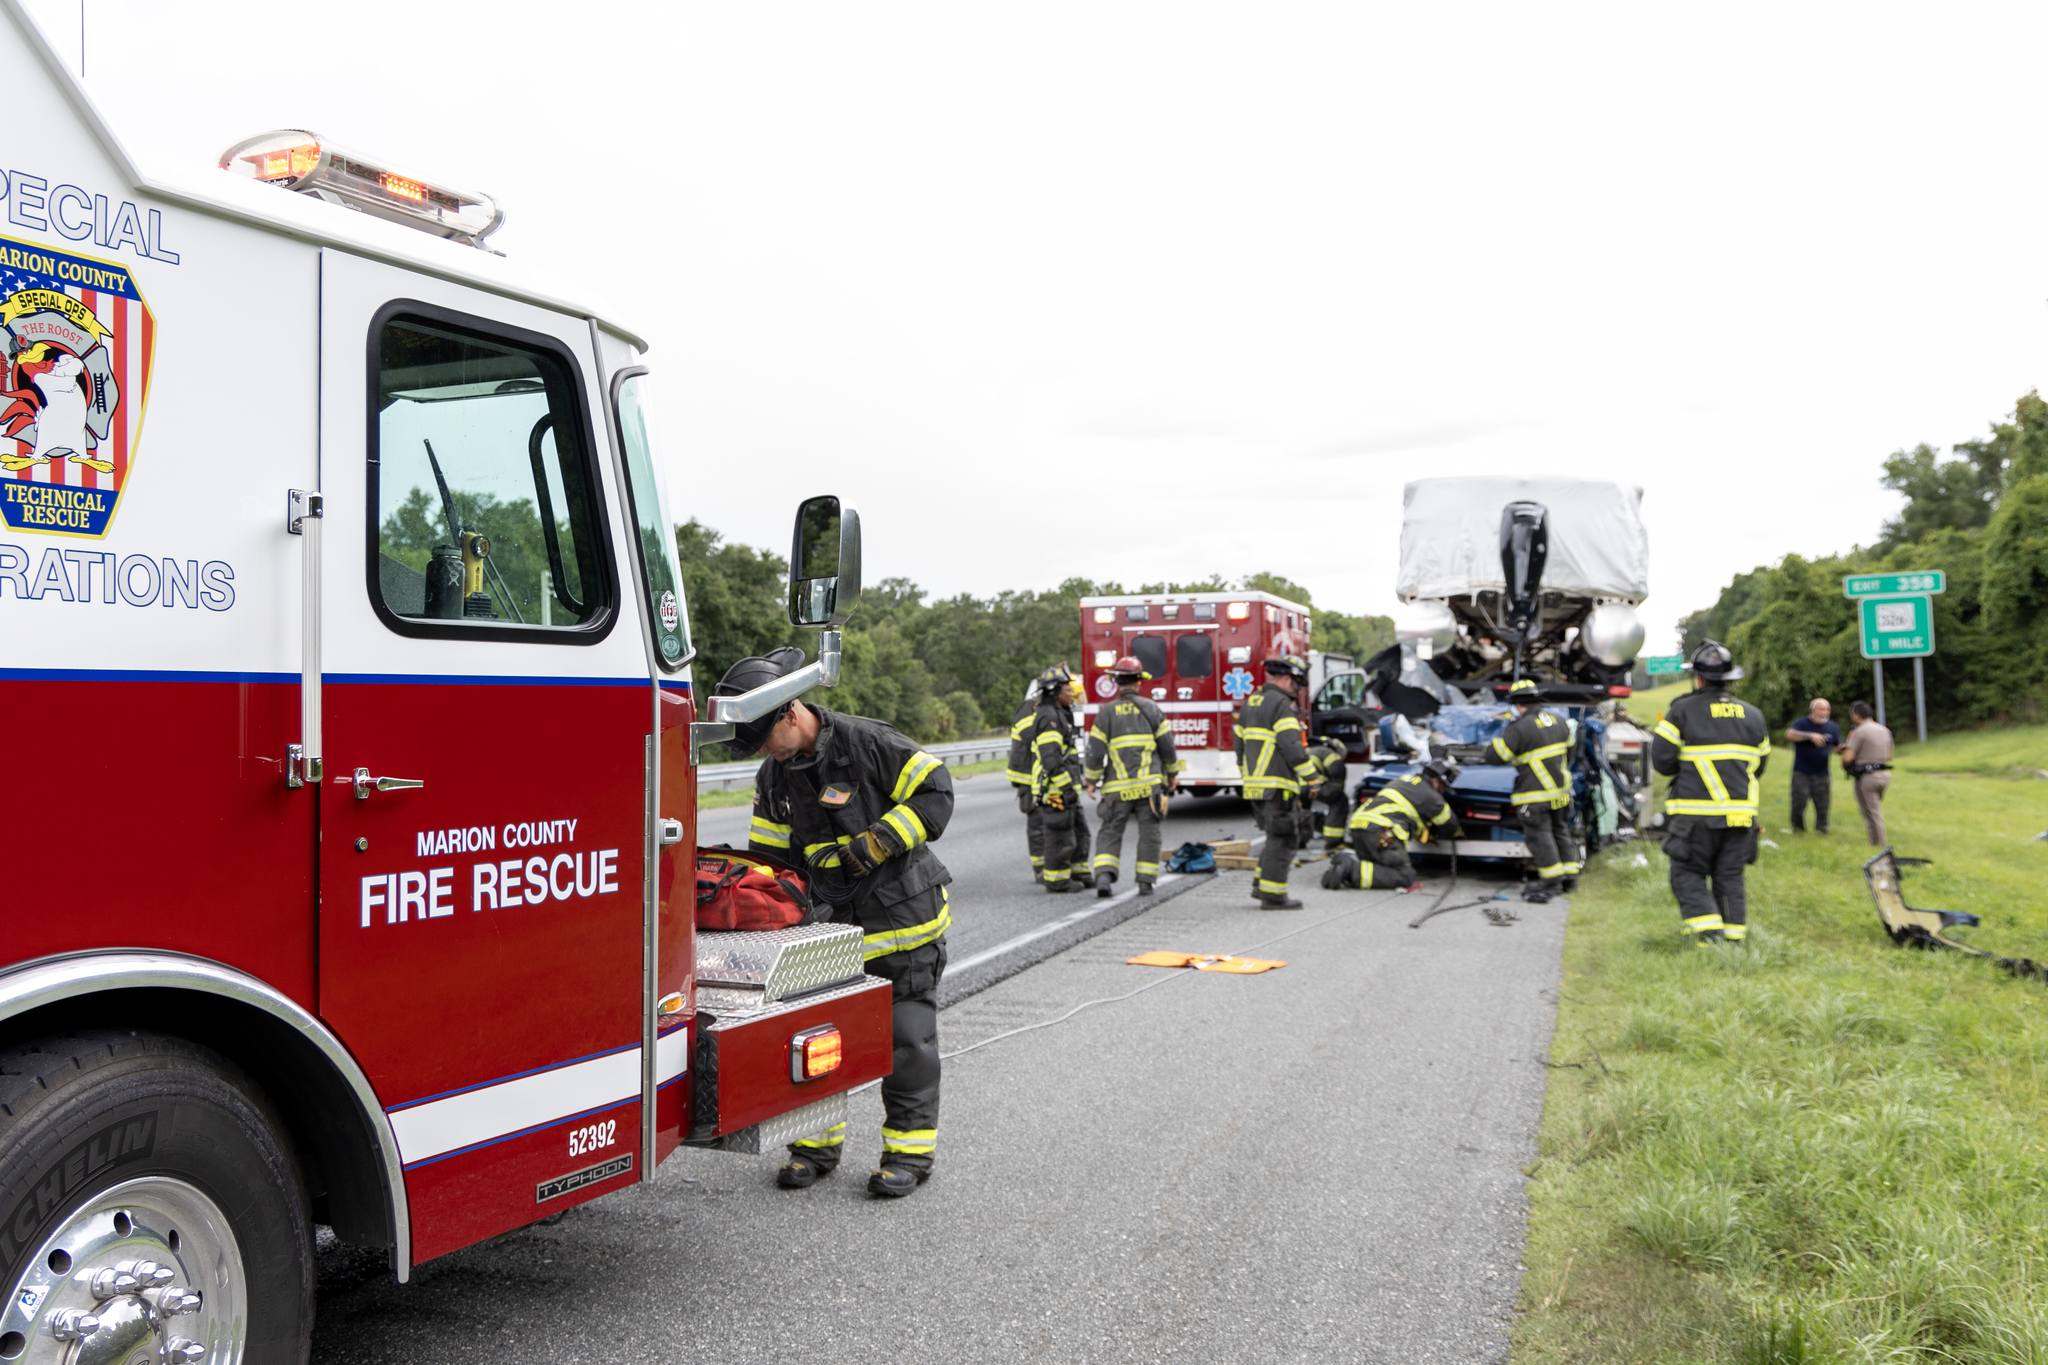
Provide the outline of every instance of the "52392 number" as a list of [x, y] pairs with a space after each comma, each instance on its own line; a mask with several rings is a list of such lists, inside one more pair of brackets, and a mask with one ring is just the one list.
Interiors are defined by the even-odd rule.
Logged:
[[614, 1144], [616, 1140], [617, 1120], [609, 1120], [572, 1129], [568, 1136], [568, 1156], [575, 1157], [586, 1155], [600, 1151]]

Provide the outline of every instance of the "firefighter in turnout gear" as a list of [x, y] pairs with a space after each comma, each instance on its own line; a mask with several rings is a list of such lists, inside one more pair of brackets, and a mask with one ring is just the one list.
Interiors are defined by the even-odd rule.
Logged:
[[1364, 799], [1348, 819], [1349, 848], [1334, 854], [1321, 882], [1328, 889], [1389, 889], [1408, 893], [1423, 889], [1409, 856], [1410, 842], [1456, 836], [1461, 830], [1446, 797], [1460, 770], [1448, 760], [1432, 760], [1417, 773], [1401, 777]]
[[1343, 846], [1350, 803], [1345, 784], [1347, 773], [1347, 753], [1340, 741], [1324, 740], [1308, 751], [1317, 769], [1318, 779], [1313, 789], [1313, 800], [1322, 808], [1321, 833], [1324, 848], [1333, 851]]
[[1026, 816], [1027, 849], [1034, 882], [1042, 884], [1044, 880], [1044, 833], [1039, 807], [1033, 791], [1032, 754], [1030, 740], [1039, 704], [1039, 682], [1035, 677], [1027, 687], [1022, 704], [1014, 716], [1011, 731], [1006, 777], [1015, 790], [1021, 812]]
[[1182, 763], [1176, 755], [1169, 722], [1157, 704], [1138, 695], [1137, 688], [1147, 677], [1135, 656], [1117, 658], [1111, 669], [1119, 688], [1116, 699], [1103, 705], [1088, 739], [1084, 777], [1091, 795], [1101, 792], [1100, 822], [1091, 868], [1098, 897], [1110, 896], [1120, 868], [1122, 840], [1125, 826], [1135, 820], [1138, 832], [1134, 881], [1141, 896], [1151, 896], [1159, 874], [1162, 823], [1168, 794], [1176, 790]]
[[[951, 776], [942, 762], [884, 723], [791, 700], [771, 716], [738, 726], [733, 747], [765, 756], [758, 777], [748, 846], [763, 853], [804, 859], [810, 866], [813, 893], [832, 906], [834, 921], [861, 926], [866, 971], [892, 983], [893, 1069], [880, 1085], [884, 1109], [881, 1161], [867, 1182], [870, 1194], [897, 1198], [914, 1192], [930, 1175], [935, 1154], [940, 1086], [936, 993], [947, 959], [946, 933], [951, 921], [947, 870], [927, 845], [942, 835], [955, 805]], [[844, 1122], [793, 1143], [776, 1180], [785, 1188], [806, 1188], [838, 1167], [846, 1136]], [[716, 687], [719, 695], [739, 694], [783, 675], [802, 662], [801, 650], [788, 648], [735, 663]]]
[[1524, 886], [1523, 899], [1537, 903], [1548, 902], [1555, 888], [1570, 892], [1582, 867], [1579, 850], [1568, 827], [1572, 788], [1568, 762], [1573, 733], [1567, 720], [1541, 709], [1534, 682], [1521, 678], [1512, 684], [1508, 696], [1517, 716], [1492, 743], [1492, 757], [1517, 768], [1511, 801], [1517, 812], [1528, 849], [1528, 874], [1534, 880]]
[[1027, 737], [1032, 760], [1032, 790], [1043, 832], [1044, 861], [1043, 880], [1049, 893], [1059, 894], [1077, 891], [1086, 876], [1088, 830], [1081, 812], [1081, 770], [1072, 713], [1078, 697], [1078, 684], [1064, 664], [1053, 666], [1040, 676], [1040, 698]]
[[1699, 943], [1743, 941], [1748, 933], [1745, 868], [1757, 855], [1758, 781], [1770, 752], [1767, 726], [1759, 709], [1730, 695], [1725, 685], [1745, 676], [1726, 647], [1712, 640], [1702, 642], [1686, 666], [1695, 676], [1695, 690], [1674, 702], [1653, 730], [1651, 761], [1656, 772], [1672, 777], [1663, 807], [1667, 820], [1663, 847], [1670, 864], [1670, 881], [1686, 933]]
[[1306, 750], [1298, 699], [1309, 678], [1306, 664], [1298, 656], [1284, 655], [1265, 660], [1266, 684], [1248, 696], [1240, 708], [1234, 731], [1234, 746], [1244, 796], [1254, 804], [1259, 826], [1265, 832], [1253, 897], [1268, 909], [1299, 909], [1303, 903], [1287, 894], [1287, 878], [1299, 843], [1297, 818], [1306, 819], [1304, 807], [1320, 780], [1320, 772]]

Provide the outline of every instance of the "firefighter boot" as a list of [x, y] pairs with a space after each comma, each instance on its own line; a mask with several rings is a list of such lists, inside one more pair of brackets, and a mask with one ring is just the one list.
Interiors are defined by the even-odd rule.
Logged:
[[1154, 883], [1147, 881], [1141, 881], [1137, 883], [1137, 894], [1141, 897], [1149, 897], [1154, 895]]
[[870, 1175], [867, 1188], [870, 1194], [878, 1197], [899, 1198], [909, 1195], [930, 1178], [930, 1170], [895, 1164], [883, 1164]]
[[1114, 876], [1108, 872], [1097, 872], [1093, 879], [1094, 890], [1099, 898], [1108, 898], [1113, 894]]
[[1303, 908], [1303, 903], [1298, 899], [1282, 894], [1275, 895], [1261, 892], [1256, 894], [1255, 898], [1265, 910], [1297, 910]]
[[776, 1180], [778, 1187], [786, 1189], [806, 1189], [831, 1172], [833, 1168], [823, 1168], [802, 1156], [792, 1155], [790, 1160], [778, 1169]]

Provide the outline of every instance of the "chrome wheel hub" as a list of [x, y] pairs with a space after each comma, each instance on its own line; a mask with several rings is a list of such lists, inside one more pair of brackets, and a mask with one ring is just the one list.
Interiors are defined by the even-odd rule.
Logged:
[[246, 1334], [248, 1288], [241, 1253], [225, 1213], [206, 1195], [181, 1179], [155, 1176], [124, 1182], [72, 1210], [12, 1283], [0, 1308], [0, 1363], [32, 1365], [241, 1365]]

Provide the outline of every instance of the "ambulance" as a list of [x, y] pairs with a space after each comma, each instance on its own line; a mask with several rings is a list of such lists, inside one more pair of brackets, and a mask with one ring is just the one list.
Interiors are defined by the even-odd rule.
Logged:
[[1179, 785], [1184, 793], [1203, 796], [1238, 792], [1240, 781], [1233, 741], [1233, 719], [1242, 700], [1263, 683], [1265, 658], [1288, 653], [1307, 659], [1310, 652], [1311, 609], [1265, 591], [1214, 591], [1083, 597], [1079, 602], [1083, 663], [1084, 714], [1090, 729], [1102, 703], [1117, 696], [1117, 684], [1110, 671], [1118, 657], [1135, 657], [1148, 676], [1139, 691], [1160, 706], [1171, 726], [1176, 752], [1185, 764]]
[[843, 1119], [848, 1091], [890, 1070], [890, 987], [865, 975], [860, 930], [832, 923], [744, 935], [695, 931], [696, 771], [701, 748], [839, 672], [839, 626], [859, 592], [858, 514], [827, 496], [801, 505], [793, 540], [790, 620], [820, 632], [815, 663], [747, 696], [704, 699], [648, 408], [643, 340], [619, 321], [533, 282], [488, 247], [497, 205], [298, 131], [255, 137], [171, 181], [139, 171], [25, 13], [7, 0], [12, 135], [0, 155], [0, 709], [8, 803], [0, 856], [0, 1362], [289, 1362], [306, 1358], [313, 1308], [315, 1230], [384, 1250], [400, 1282], [421, 1263], [640, 1182], [684, 1143], [760, 1152]]

